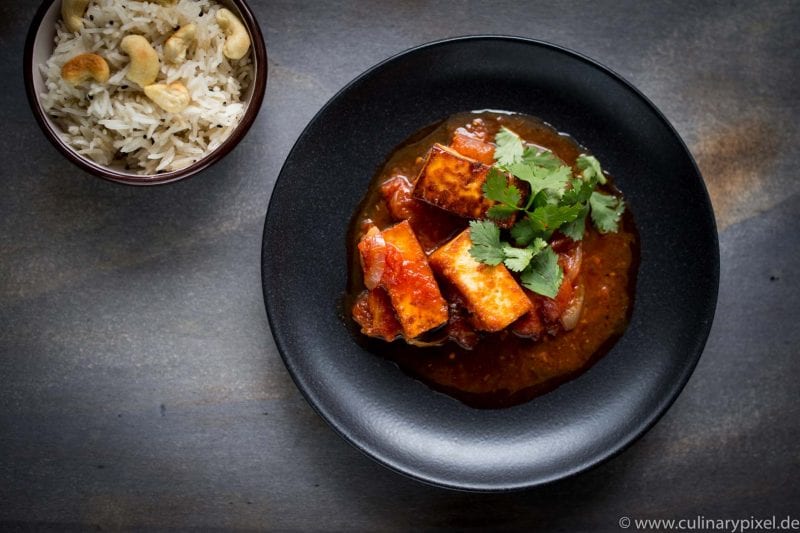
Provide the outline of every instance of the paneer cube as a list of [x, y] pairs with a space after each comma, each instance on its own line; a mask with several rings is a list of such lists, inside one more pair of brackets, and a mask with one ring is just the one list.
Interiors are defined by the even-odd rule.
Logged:
[[[385, 246], [383, 261], [383, 268], [378, 285], [385, 290], [406, 338], [415, 338], [425, 332], [444, 325], [448, 319], [448, 306], [442, 295], [428, 263], [427, 258], [407, 220], [379, 232]], [[359, 249], [362, 254], [362, 265], [370, 265], [369, 269], [373, 271], [375, 262], [374, 235], [359, 243]], [[365, 259], [364, 255], [368, 250], [371, 257]]]
[[469, 309], [477, 320], [480, 328], [485, 331], [500, 331], [532, 309], [531, 301], [503, 264], [492, 266], [478, 262], [468, 253], [472, 245], [468, 228], [452, 240], [435, 251], [430, 257], [430, 263], [433, 269], [458, 289], [464, 298]]
[[433, 206], [413, 196], [413, 184], [403, 175], [396, 175], [381, 185], [380, 189], [386, 203], [389, 213], [394, 221], [408, 220], [420, 244], [426, 253], [430, 253], [454, 235], [463, 225], [463, 219], [453, 214]]
[[[479, 219], [485, 218], [487, 210], [495, 203], [484, 197], [482, 188], [491, 166], [463, 156], [451, 148], [435, 143], [427, 154], [425, 162], [415, 183], [414, 196], [426, 202], [464, 218]], [[513, 216], [499, 225], [506, 227], [513, 225]]]
[[352, 313], [354, 320], [361, 326], [361, 330], [365, 335], [391, 341], [401, 334], [401, 326], [396, 317], [388, 295], [381, 287], [376, 288], [362, 293], [357, 300], [353, 308]]

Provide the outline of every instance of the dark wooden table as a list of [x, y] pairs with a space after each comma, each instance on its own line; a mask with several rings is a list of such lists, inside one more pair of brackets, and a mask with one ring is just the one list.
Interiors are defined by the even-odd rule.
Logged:
[[[105, 183], [70, 166], [45, 139], [35, 123], [23, 93], [21, 48], [37, 2], [0, 1], [0, 102], [4, 124], [0, 148], [0, 527], [203, 527], [303, 530], [374, 530], [503, 528], [617, 531], [619, 518], [756, 518], [800, 516], [800, 170], [799, 3], [793, 1], [749, 2], [285, 2], [251, 1], [266, 35], [270, 64], [267, 98], [251, 133], [229, 157], [193, 180], [146, 190]], [[292, 143], [315, 112], [345, 83], [378, 61], [414, 45], [444, 37], [479, 33], [515, 34], [547, 40], [585, 53], [623, 75], [655, 102], [687, 142], [705, 176], [719, 223], [722, 266], [718, 312], [707, 347], [689, 384], [667, 415], [627, 452], [586, 474], [543, 488], [514, 494], [467, 494], [425, 486], [382, 468], [342, 441], [305, 403], [284, 369], [269, 332], [261, 294], [260, 247], [264, 216], [273, 183]]]

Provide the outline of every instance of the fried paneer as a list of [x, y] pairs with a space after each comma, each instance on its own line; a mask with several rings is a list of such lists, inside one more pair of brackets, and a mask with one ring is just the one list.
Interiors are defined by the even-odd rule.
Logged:
[[411, 339], [445, 324], [448, 319], [448, 306], [442, 295], [428, 263], [428, 260], [407, 220], [379, 232], [370, 231], [358, 245], [367, 286], [378, 286], [386, 291], [405, 337]]
[[[477, 219], [484, 219], [488, 210], [495, 203], [485, 197], [482, 189], [491, 166], [464, 156], [449, 147], [438, 144], [434, 144], [427, 154], [425, 162], [415, 183], [414, 196], [426, 202], [464, 218]], [[512, 217], [500, 224], [504, 228], [512, 226], [515, 219]]]
[[483, 331], [500, 331], [533, 308], [531, 302], [517, 282], [503, 264], [495, 266], [479, 263], [468, 253], [472, 245], [468, 228], [452, 240], [435, 251], [430, 257], [430, 262], [435, 271], [448, 280], [463, 296], [469, 309]]

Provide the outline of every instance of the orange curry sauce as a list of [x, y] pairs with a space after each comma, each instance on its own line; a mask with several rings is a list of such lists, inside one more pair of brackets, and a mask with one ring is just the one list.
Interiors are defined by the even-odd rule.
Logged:
[[[458, 143], [469, 142], [469, 138], [455, 135], [456, 131], [491, 141], [501, 126], [506, 126], [527, 142], [548, 149], [568, 164], [573, 164], [579, 154], [587, 152], [570, 137], [559, 133], [541, 120], [526, 115], [489, 112], [457, 114], [416, 134], [395, 150], [371, 182], [364, 199], [352, 219], [348, 236], [350, 264], [348, 289], [344, 302], [344, 313], [359, 342], [372, 352], [393, 360], [405, 371], [431, 386], [472, 406], [482, 408], [498, 408], [522, 403], [550, 390], [581, 373], [608, 350], [625, 330], [631, 313], [639, 255], [638, 238], [628, 205], [617, 233], [599, 234], [588, 219], [582, 246], [580, 273], [584, 294], [583, 306], [577, 325], [569, 331], [554, 329], [535, 338], [524, 338], [513, 332], [513, 325], [499, 332], [486, 333], [469, 326], [469, 313], [458, 309], [459, 295], [444, 279], [436, 278], [450, 307], [451, 325], [448, 336], [442, 336], [443, 328], [417, 338], [430, 344], [409, 345], [401, 336], [391, 342], [364, 336], [351, 314], [359, 312], [357, 301], [364, 305], [366, 290], [358, 244], [371, 226], [384, 230], [403, 220], [408, 220], [425, 254], [429, 255], [468, 226], [469, 220], [417, 200], [409, 201], [410, 190], [422, 167], [425, 155], [435, 142], [450, 146], [463, 153], [471, 149]], [[491, 156], [472, 151], [471, 157], [491, 164]], [[397, 327], [395, 316], [385, 316], [387, 325]], [[538, 297], [540, 306], [554, 303], [543, 297]], [[574, 245], [570, 239], [560, 237], [569, 246]], [[385, 293], [376, 293], [375, 298], [386, 298]], [[611, 185], [605, 189], [619, 194]], [[456, 321], [453, 313], [462, 315]]]

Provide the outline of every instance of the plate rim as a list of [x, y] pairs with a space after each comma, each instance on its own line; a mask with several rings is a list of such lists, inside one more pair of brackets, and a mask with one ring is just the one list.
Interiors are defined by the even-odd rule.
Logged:
[[[564, 46], [543, 40], [511, 35], [493, 34], [476, 34], [450, 37], [420, 44], [394, 54], [370, 67], [351, 80], [327, 100], [309, 121], [295, 140], [282, 165], [271, 191], [262, 234], [261, 261], [262, 292], [272, 337], [283, 362], [295, 385], [311, 408], [345, 441], [364, 455], [389, 470], [431, 486], [465, 492], [480, 493], [498, 493], [518, 491], [551, 484], [577, 475], [608, 461], [623, 452], [652, 428], [663, 416], [682, 392], [693, 373], [704, 351], [715, 317], [719, 294], [720, 260], [718, 229], [708, 189], [693, 155], [680, 135], [664, 114], [649, 98], [617, 72], [594, 59]], [[672, 383], [667, 394], [663, 394], [656, 407], [646, 414], [643, 421], [616, 439], [614, 446], [608, 447], [567, 469], [562, 469], [559, 473], [532, 479], [527, 482], [504, 483], [493, 481], [480, 483], [470, 482], [465, 483], [427, 474], [407, 464], [392, 460], [381, 453], [373, 445], [355, 437], [337, 423], [299, 375], [291, 357], [287, 356], [286, 341], [274, 322], [279, 310], [272, 308], [267, 286], [269, 263], [266, 250], [276, 190], [287, 166], [301, 143], [315, 124], [341, 96], [363, 81], [393, 62], [412, 54], [446, 45], [480, 41], [505, 41], [548, 49], [581, 61], [611, 77], [629, 90], [645, 104], [663, 124], [680, 146], [698, 177], [707, 209], [704, 214], [710, 224], [711, 236], [715, 246], [709, 252], [712, 288], [707, 319], [694, 339], [694, 355], [689, 364], [685, 365], [679, 379]]]

